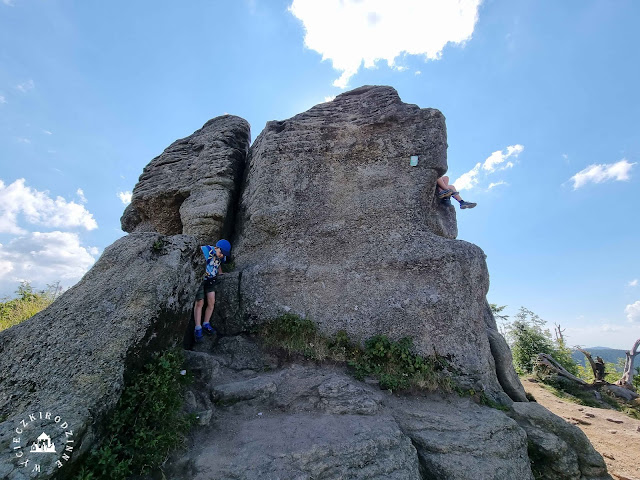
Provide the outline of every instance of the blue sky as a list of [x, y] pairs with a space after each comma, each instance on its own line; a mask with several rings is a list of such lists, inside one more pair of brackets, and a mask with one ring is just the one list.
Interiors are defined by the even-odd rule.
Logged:
[[[507, 305], [511, 316], [522, 305], [566, 329], [570, 344], [599, 345], [628, 349], [640, 334], [640, 223], [636, 205], [640, 183], [640, 63], [638, 59], [640, 3], [631, 1], [477, 1], [447, 2], [348, 0], [267, 0], [167, 2], [0, 0], [0, 296], [10, 296], [22, 278], [40, 287], [60, 279], [65, 286], [75, 283], [107, 246], [122, 234], [119, 221], [126, 200], [144, 166], [174, 140], [189, 135], [212, 117], [228, 112], [249, 120], [254, 139], [268, 120], [289, 118], [348, 89], [367, 84], [393, 85], [405, 102], [441, 109], [447, 119], [449, 176], [457, 181], [465, 199], [478, 202], [478, 208], [458, 213], [459, 238], [478, 244], [485, 251], [491, 276], [490, 302]], [[45, 261], [37, 269], [33, 257]]]

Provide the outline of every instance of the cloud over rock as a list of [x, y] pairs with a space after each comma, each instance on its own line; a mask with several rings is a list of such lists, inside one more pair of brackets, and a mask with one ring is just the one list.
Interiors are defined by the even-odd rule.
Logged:
[[363, 62], [365, 68], [374, 68], [377, 60], [386, 60], [389, 66], [394, 67], [396, 58], [403, 54], [422, 55], [428, 60], [440, 59], [443, 50], [448, 43], [461, 44], [471, 38], [478, 16], [478, 10], [481, 0], [434, 1], [410, 0], [397, 0], [393, 2], [382, 0], [327, 0], [320, 2], [313, 0], [294, 0], [288, 10], [305, 26], [305, 45], [321, 54], [324, 60], [332, 60], [333, 68], [342, 72], [341, 76], [333, 82], [335, 87], [346, 88], [351, 77], [357, 73]]

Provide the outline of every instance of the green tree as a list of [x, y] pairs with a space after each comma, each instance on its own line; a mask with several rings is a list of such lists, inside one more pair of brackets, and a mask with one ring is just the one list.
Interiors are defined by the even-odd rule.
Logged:
[[498, 304], [493, 303], [489, 305], [494, 318], [498, 319], [502, 321], [507, 321], [509, 317], [509, 315], [505, 315], [501, 313], [507, 307], [506, 305], [498, 306]]
[[512, 350], [514, 366], [519, 375], [533, 372], [534, 362], [539, 353], [544, 353], [550, 355], [572, 374], [578, 374], [578, 367], [571, 357], [571, 351], [565, 344], [563, 339], [553, 340], [550, 331], [546, 327], [546, 322], [536, 314], [525, 307], [521, 307], [513, 322], [505, 324], [505, 337]]

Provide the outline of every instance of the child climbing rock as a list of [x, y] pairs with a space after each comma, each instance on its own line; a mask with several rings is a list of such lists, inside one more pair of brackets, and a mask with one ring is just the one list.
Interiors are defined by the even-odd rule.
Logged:
[[[221, 265], [230, 254], [231, 248], [231, 243], [221, 238], [214, 247], [208, 245], [201, 247], [206, 260], [206, 268], [204, 276], [196, 294], [196, 300], [194, 306], [194, 312], [195, 328], [194, 337], [196, 342], [201, 342], [203, 338], [203, 329], [207, 334], [212, 335], [215, 333], [215, 329], [209, 324], [213, 313], [215, 301], [215, 286], [218, 275], [222, 275]], [[204, 322], [201, 326], [202, 311], [205, 295], [207, 300], [207, 305], [204, 316]]]
[[438, 198], [442, 200], [446, 200], [452, 197], [458, 201], [460, 205], [460, 209], [465, 209], [474, 208], [478, 203], [468, 202], [464, 201], [460, 196], [458, 191], [456, 191], [455, 186], [449, 184], [449, 176], [444, 176], [437, 179], [438, 193]]

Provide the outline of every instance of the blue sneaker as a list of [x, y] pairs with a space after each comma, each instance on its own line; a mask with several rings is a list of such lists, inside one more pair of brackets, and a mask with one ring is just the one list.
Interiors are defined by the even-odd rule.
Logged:
[[203, 339], [202, 328], [198, 329], [195, 329], [194, 334], [194, 339], [196, 343], [198, 343], [202, 342]]
[[202, 325], [203, 329], [208, 335], [212, 335], [216, 334], [216, 329], [211, 326], [209, 322], [207, 322]]
[[474, 208], [477, 204], [477, 203], [462, 201], [460, 203], [460, 209], [467, 209]]

